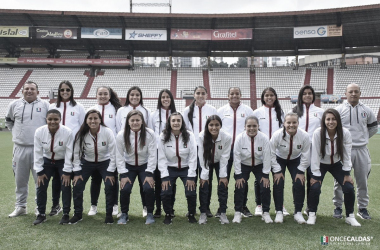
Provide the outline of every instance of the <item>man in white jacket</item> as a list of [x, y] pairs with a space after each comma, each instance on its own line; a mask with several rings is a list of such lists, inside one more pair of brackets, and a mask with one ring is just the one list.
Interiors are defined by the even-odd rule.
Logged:
[[[359, 101], [361, 93], [360, 88], [357, 84], [353, 83], [347, 86], [345, 94], [348, 100], [336, 108], [341, 115], [342, 125], [351, 132], [352, 140], [352, 147], [351, 158], [357, 189], [358, 211], [357, 215], [363, 219], [371, 219], [367, 209], [369, 201], [368, 190], [368, 179], [371, 167], [371, 161], [369, 151], [367, 147], [370, 138], [377, 133], [377, 121], [374, 114], [370, 108]], [[335, 218], [342, 218], [342, 212], [343, 194], [341, 186], [335, 181], [333, 202], [335, 206], [334, 215]]]
[[29, 81], [24, 84], [22, 91], [23, 97], [10, 103], [8, 109], [6, 116], [6, 125], [12, 132], [12, 141], [14, 142], [13, 157], [12, 164], [15, 177], [16, 187], [16, 199], [15, 210], [8, 217], [16, 217], [27, 213], [26, 209], [28, 192], [28, 184], [30, 173], [31, 171], [36, 185], [36, 173], [33, 168], [34, 154], [34, 138], [35, 130], [39, 127], [46, 124], [46, 114], [48, 110], [49, 103], [37, 97], [39, 93], [37, 84], [33, 82]]

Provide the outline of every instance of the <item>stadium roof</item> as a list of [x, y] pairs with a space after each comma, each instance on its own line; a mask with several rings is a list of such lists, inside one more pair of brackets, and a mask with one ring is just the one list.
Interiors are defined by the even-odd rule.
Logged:
[[[76, 52], [101, 51], [105, 50], [117, 53], [121, 51], [137, 56], [275, 56], [308, 55], [350, 53], [380, 52], [380, 4], [374, 5], [319, 10], [284, 12], [236, 14], [166, 14], [144, 13], [86, 12], [59, 11], [15, 10], [0, 9], [0, 26], [61, 27], [69, 28], [80, 27], [148, 29], [199, 29], [228, 29], [253, 28], [253, 39], [229, 41], [181, 41], [177, 40], [159, 41], [133, 41], [102, 39], [81, 39], [73, 40], [14, 38], [0, 38], [0, 53], [4, 54], [6, 51], [33, 48], [41, 48], [63, 50], [75, 50]], [[298, 39], [293, 39], [293, 27], [314, 26], [333, 25], [343, 26], [343, 37], [306, 38]]]

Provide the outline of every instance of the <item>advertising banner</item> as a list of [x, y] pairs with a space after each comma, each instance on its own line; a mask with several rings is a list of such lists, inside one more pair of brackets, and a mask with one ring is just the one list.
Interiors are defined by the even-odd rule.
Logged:
[[142, 30], [130, 29], [126, 29], [125, 32], [125, 40], [131, 40], [150, 41], [166, 41], [167, 39], [167, 31], [165, 30]]
[[211, 36], [212, 30], [189, 29], [188, 29], [172, 29], [171, 32], [171, 36], [170, 36], [172, 40], [211, 40]]
[[325, 95], [321, 95], [321, 102], [326, 103], [341, 103], [344, 101], [340, 98], [342, 97], [338, 95], [333, 95], [323, 94]]
[[17, 58], [0, 58], [0, 64], [17, 64]]
[[252, 39], [252, 29], [219, 29], [217, 30], [213, 30], [212, 33], [212, 40], [237, 40]]
[[27, 26], [0, 26], [0, 37], [29, 37], [29, 27]]
[[81, 28], [81, 38], [103, 39], [122, 39], [122, 29], [120, 28]]
[[131, 64], [129, 59], [66, 59], [44, 58], [18, 58], [17, 60], [17, 64], [22, 65], [26, 64], [31, 65], [29, 64], [40, 65], [44, 65], [48, 64], [53, 65], [93, 65], [114, 66], [128, 66]]
[[326, 25], [324, 26], [319, 26], [299, 27], [294, 27], [294, 37], [295, 39], [300, 38], [306, 38], [325, 37], [342, 36], [342, 26], [339, 27], [335, 25]]
[[42, 27], [38, 27], [40, 28], [35, 28], [36, 38], [39, 39], [77, 39], [77, 29], [75, 28], [60, 28]]

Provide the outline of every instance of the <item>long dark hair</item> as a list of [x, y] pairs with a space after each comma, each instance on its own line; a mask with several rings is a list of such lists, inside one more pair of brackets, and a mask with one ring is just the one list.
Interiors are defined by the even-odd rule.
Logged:
[[181, 129], [180, 127], [180, 132], [182, 136], [183, 142], [185, 143], [189, 142], [189, 139], [190, 135], [186, 128], [186, 126], [182, 115], [178, 112], [173, 112], [175, 113], [171, 113], [166, 124], [165, 128], [163, 132], [164, 136], [164, 142], [166, 143], [170, 141], [171, 134], [172, 130], [171, 125], [171, 117], [176, 115], [181, 116], [182, 122]]
[[[343, 142], [344, 140], [343, 135], [343, 131], [341, 119], [339, 112], [337, 110], [329, 108], [323, 114], [321, 122], [321, 134], [320, 132], [321, 140], [320, 151], [323, 159], [325, 155], [326, 139], [326, 133], [327, 127], [325, 123], [325, 121], [327, 114], [332, 114], [334, 115], [337, 122], [336, 132], [337, 134], [337, 149], [336, 151], [342, 162], [343, 160], [343, 146], [344, 148]], [[333, 141], [330, 143], [334, 143]]]
[[129, 153], [131, 152], [131, 144], [130, 139], [131, 129], [129, 123], [129, 119], [134, 115], [139, 115], [142, 120], [141, 131], [139, 140], [140, 142], [140, 146], [141, 150], [145, 145], [146, 141], [146, 126], [143, 114], [140, 111], [136, 110], [132, 110], [127, 114], [124, 130], [124, 139], [126, 151]]
[[84, 154], [84, 147], [87, 145], [84, 145], [84, 140], [85, 136], [89, 133], [90, 129], [90, 128], [86, 122], [89, 115], [94, 113], [98, 114], [98, 116], [100, 120], [100, 125], [106, 127], [107, 127], [102, 120], [102, 118], [101, 114], [98, 110], [92, 109], [88, 111], [85, 116], [84, 121], [81, 126], [78, 132], [76, 133], [74, 142], [74, 146], [75, 148], [75, 144], [79, 139], [79, 148], [80, 146], [79, 154], [79, 158], [82, 158]]
[[204, 151], [203, 156], [206, 169], [208, 169], [208, 164], [212, 162], [212, 151], [214, 144], [211, 133], [209, 131], [208, 126], [210, 122], [216, 120], [219, 122], [220, 126], [221, 127], [222, 127], [222, 123], [221, 118], [217, 115], [211, 115], [207, 120], [205, 126], [204, 131], [204, 139], [203, 143]]
[[[276, 115], [279, 125], [280, 128], [283, 123], [282, 118], [283, 112], [280, 103], [279, 103], [277, 94], [275, 90], [271, 87], [268, 87], [264, 89], [261, 96], [261, 102], [263, 105], [267, 105], [266, 104], [264, 100], [265, 93], [268, 91], [271, 91], [275, 96], [276, 100], [274, 102], [274, 106], [276, 114]], [[271, 119], [271, 118], [272, 117], [268, 118]]]
[[[190, 105], [189, 108], [188, 118], [191, 125], [193, 128], [193, 116], [195, 104], [196, 100], [194, 99]], [[193, 93], [195, 94], [196, 90], [199, 88], [200, 88], [204, 89], [207, 94], [207, 89], [203, 86], [198, 86], [196, 87], [195, 88]], [[200, 117], [199, 119], [201, 119]]]
[[304, 85], [300, 90], [298, 95], [297, 104], [293, 109], [292, 111], [295, 113], [297, 113], [299, 117], [302, 117], [304, 112], [303, 107], [303, 94], [306, 89], [310, 89], [312, 91], [313, 97], [312, 103], [314, 103], [315, 99], [315, 92], [313, 88], [309, 85]]
[[167, 93], [169, 96], [171, 100], [170, 105], [170, 109], [171, 113], [177, 112], [176, 111], [176, 106], [175, 108], [174, 98], [170, 90], [166, 89], [162, 89], [159, 93], [157, 108], [159, 111], [159, 124], [160, 122], [159, 132], [161, 129], [162, 120], [161, 117], [161, 112], [162, 104], [161, 100], [163, 93]]
[[[74, 90], [72, 85], [70, 81], [65, 80], [60, 83], [58, 89], [60, 93], [60, 89], [61, 90], [63, 84], [66, 84], [71, 90], [71, 95], [69, 99], [72, 106], [76, 106], [77, 103], [76, 102], [74, 99]], [[62, 101], [63, 101], [61, 96], [59, 92], [58, 95], [56, 103], [56, 107], [59, 108]]]
[[114, 107], [116, 111], [122, 106], [120, 102], [120, 100], [116, 92], [111, 88], [107, 86], [101, 86], [97, 88], [96, 93], [97, 94], [99, 89], [102, 88], [106, 88], [108, 91], [110, 96], [110, 100], [109, 100], [110, 102]]
[[131, 92], [131, 91], [136, 90], [138, 91], [140, 95], [140, 99], [139, 104], [145, 109], [147, 116], [147, 120], [149, 116], [149, 114], [148, 110], [144, 107], [143, 102], [143, 97], [141, 89], [137, 86], [132, 86], [128, 91], [126, 96], [126, 100], [124, 106], [128, 106], [130, 105], [129, 96]]
[[[298, 117], [297, 113], [292, 112], [288, 113], [287, 113], [284, 118], [284, 124], [286, 120], [286, 117], [291, 116], [295, 116], [297, 117], [297, 121], [299, 121], [299, 117]], [[285, 139], [286, 135], [286, 129], [284, 125], [283, 130], [283, 137], [281, 138]]]

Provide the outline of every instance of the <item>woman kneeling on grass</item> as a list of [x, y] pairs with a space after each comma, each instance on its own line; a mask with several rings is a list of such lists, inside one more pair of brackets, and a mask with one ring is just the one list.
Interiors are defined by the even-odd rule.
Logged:
[[299, 122], [297, 113], [288, 113], [285, 117], [284, 125], [283, 129], [277, 130], [273, 135], [270, 141], [272, 157], [272, 167], [276, 165], [280, 166], [283, 176], [279, 176], [279, 179], [274, 179], [273, 190], [273, 196], [276, 209], [275, 223], [283, 223], [283, 217], [284, 187], [284, 179], [286, 168], [289, 170], [292, 182], [293, 198], [295, 207], [294, 218], [297, 223], [302, 224], [306, 223], [306, 222], [302, 215], [302, 209], [305, 196], [305, 176], [304, 174], [309, 165], [310, 151], [309, 134], [303, 130], [298, 128]]
[[311, 168], [312, 176], [310, 182], [311, 184], [309, 206], [309, 217], [306, 224], [314, 225], [316, 221], [316, 214], [320, 196], [322, 183], [326, 172], [330, 172], [336, 180], [342, 187], [346, 212], [346, 217], [345, 221], [352, 226], [362, 226], [355, 218], [354, 211], [355, 193], [353, 185], [353, 180], [350, 173], [352, 167], [351, 156], [352, 141], [350, 132], [345, 127], [343, 129], [340, 114], [334, 109], [327, 109], [323, 114], [320, 128], [316, 129], [313, 135], [312, 144], [312, 151]]
[[143, 114], [137, 110], [132, 110], [127, 115], [124, 129], [119, 132], [116, 139], [116, 163], [120, 177], [120, 190], [121, 216], [117, 224], [126, 224], [129, 219], [128, 215], [130, 202], [130, 196], [134, 182], [137, 176], [143, 184], [143, 191], [147, 209], [147, 213], [146, 224], [151, 224], [155, 222], [153, 214], [155, 198], [154, 193], [154, 185], [153, 173], [156, 167], [157, 159], [157, 145], [154, 131], [146, 127]]
[[[270, 205], [270, 187], [269, 174], [271, 170], [271, 154], [269, 138], [263, 133], [259, 131], [259, 123], [257, 117], [253, 116], [248, 116], [245, 122], [245, 131], [239, 134], [236, 138], [234, 146], [234, 159], [235, 181], [236, 179], [234, 200], [235, 204], [235, 214], [232, 223], [240, 223], [241, 221], [244, 198], [244, 193], [251, 171], [255, 176], [256, 180], [258, 180], [260, 184], [260, 193], [263, 211], [262, 218], [266, 223], [273, 223], [273, 222], [269, 215]], [[274, 179], [278, 179], [282, 175], [280, 166], [279, 168], [273, 170], [274, 175]]]
[[197, 163], [197, 149], [195, 137], [191, 132], [186, 130], [186, 126], [182, 116], [179, 112], [175, 112], [170, 115], [166, 124], [166, 128], [160, 136], [160, 140], [158, 144], [158, 165], [161, 173], [162, 185], [162, 189], [161, 196], [164, 210], [166, 214], [165, 217], [164, 224], [171, 224], [172, 222], [173, 205], [172, 198], [172, 188], [177, 179], [180, 177], [185, 187], [185, 193], [188, 205], [188, 219], [190, 223], [196, 223], [197, 221], [194, 216], [196, 209], [196, 183], [195, 183]]
[[35, 133], [34, 140], [34, 169], [37, 173], [38, 177], [37, 184], [37, 204], [39, 213], [36, 219], [33, 223], [35, 225], [42, 223], [46, 221], [46, 214], [45, 216], [47, 197], [47, 189], [49, 184], [50, 178], [58, 174], [61, 180], [61, 185], [63, 205], [63, 216], [59, 224], [69, 224], [69, 215], [71, 204], [71, 180], [70, 176], [72, 171], [71, 168], [71, 159], [73, 144], [73, 138], [71, 129], [63, 125], [60, 125], [61, 119], [61, 113], [57, 110], [48, 110], [46, 120], [48, 124], [38, 128]]
[[104, 125], [100, 112], [94, 109], [88, 111], [85, 117], [85, 120], [75, 137], [73, 160], [73, 169], [74, 173], [73, 188], [74, 215], [70, 220], [70, 224], [76, 224], [77, 222], [82, 220], [83, 208], [83, 193], [86, 184], [90, 176], [95, 172], [99, 172], [103, 179], [105, 184], [106, 208], [106, 213], [105, 224], [112, 224], [114, 221], [112, 215], [114, 200], [114, 195], [115, 181], [114, 172], [116, 168], [115, 163], [115, 139], [113, 131]]
[[199, 135], [199, 150], [198, 152], [201, 169], [199, 194], [200, 198], [200, 207], [201, 213], [199, 221], [199, 224], [206, 224], [207, 220], [207, 211], [209, 211], [209, 202], [211, 197], [212, 183], [213, 175], [212, 177], [213, 170], [215, 170], [218, 182], [219, 210], [221, 214], [219, 219], [222, 224], [228, 224], [229, 221], [226, 215], [228, 192], [227, 165], [229, 160], [232, 141], [232, 137], [222, 129], [222, 122], [219, 116], [215, 115], [211, 115], [207, 120], [203, 131]]

